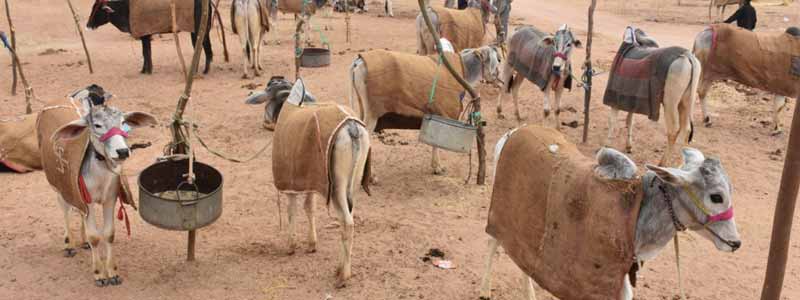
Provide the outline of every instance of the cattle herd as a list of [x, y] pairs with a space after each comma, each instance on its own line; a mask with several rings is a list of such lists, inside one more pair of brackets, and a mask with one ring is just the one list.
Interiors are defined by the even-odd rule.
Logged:
[[[627, 153], [632, 152], [632, 114], [642, 114], [657, 122], [662, 114], [666, 124], [666, 145], [659, 165], [647, 165], [642, 173], [625, 153], [603, 146], [591, 157], [584, 156], [560, 131], [561, 94], [577, 85], [571, 52], [583, 44], [566, 24], [552, 32], [531, 26], [514, 27], [506, 39], [491, 40], [487, 30], [498, 6], [510, 9], [511, 0], [472, 0], [464, 11], [434, 5], [427, 10], [446, 47], [439, 53], [421, 15], [416, 20], [418, 53], [372, 50], [360, 53], [348, 67], [350, 107], [317, 100], [301, 79], [291, 82], [279, 76], [272, 77], [264, 90], [250, 95], [244, 102], [265, 106], [264, 127], [274, 132], [272, 154], [275, 187], [288, 199], [289, 231], [288, 252], [295, 252], [295, 211], [301, 198], [310, 223], [308, 251], [316, 251], [315, 195], [326, 199], [343, 226], [337, 287], [344, 287], [351, 276], [351, 254], [354, 246], [353, 197], [360, 186], [369, 193], [369, 184], [381, 172], [370, 170], [370, 159], [381, 154], [370, 150], [370, 135], [386, 129], [419, 129], [424, 114], [435, 114], [458, 120], [469, 106], [462, 86], [443, 68], [440, 55], [449, 59], [469, 85], [494, 84], [502, 89], [496, 107], [498, 118], [503, 118], [502, 98], [511, 93], [517, 119], [521, 125], [526, 118], [519, 108], [519, 87], [528, 80], [544, 93], [544, 121], [554, 114], [554, 128], [523, 125], [504, 134], [494, 148], [495, 173], [486, 229], [490, 239], [479, 297], [491, 298], [491, 268], [500, 245], [523, 273], [528, 299], [534, 299], [533, 281], [559, 299], [633, 299], [632, 270], [661, 251], [679, 231], [694, 230], [721, 251], [734, 252], [742, 245], [734, 219], [731, 181], [720, 160], [683, 146], [691, 141], [694, 125], [691, 119], [695, 99], [701, 101], [705, 126], [712, 125], [705, 99], [713, 81], [730, 80], [774, 93], [774, 131], [782, 131], [779, 114], [785, 107], [785, 97], [799, 97], [795, 79], [800, 73], [800, 64], [791, 53], [800, 47], [796, 28], [780, 34], [755, 33], [727, 25], [714, 24], [698, 34], [692, 49], [662, 46], [640, 28], [627, 27], [612, 66], [603, 102], [611, 110], [607, 146], [612, 142], [618, 110], [627, 112]], [[126, 178], [119, 173], [121, 164], [132, 154], [126, 138], [133, 128], [155, 124], [155, 117], [143, 112], [123, 112], [106, 104], [111, 95], [95, 84], [75, 91], [66, 99], [49, 103], [28, 126], [35, 126], [39, 148], [25, 151], [41, 159], [41, 164], [27, 167], [43, 170], [58, 196], [65, 217], [64, 254], [71, 257], [79, 245], [91, 248], [93, 276], [97, 287], [122, 284], [112, 252], [116, 199], [134, 206]], [[230, 16], [234, 32], [240, 36], [243, 54], [243, 77], [259, 76], [263, 69], [260, 60], [261, 46], [279, 11], [309, 18], [323, 6], [344, 7], [336, 0], [232, 0]], [[132, 0], [96, 0], [87, 26], [93, 29], [108, 23], [141, 39], [144, 62], [141, 73], [153, 73], [150, 45], [152, 32], [142, 31]], [[185, 20], [195, 23], [191, 31], [198, 32], [202, 0], [185, 0], [194, 4]], [[74, 238], [69, 227], [71, 211], [79, 211], [82, 217], [81, 238]], [[208, 37], [202, 45], [206, 56], [204, 72], [208, 72], [213, 55]], [[443, 173], [435, 146], [432, 161], [433, 174]], [[96, 206], [102, 207], [102, 227], [94, 222]], [[10, 167], [24, 163], [2, 156], [0, 161]], [[391, 0], [386, 0], [383, 9], [386, 16], [393, 16]], [[366, 1], [351, 1], [353, 7], [365, 10]], [[676, 151], [683, 157], [678, 163], [672, 157]]]

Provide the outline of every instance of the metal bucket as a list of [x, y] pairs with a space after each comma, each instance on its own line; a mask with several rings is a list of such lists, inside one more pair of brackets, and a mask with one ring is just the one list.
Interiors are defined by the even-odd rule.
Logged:
[[462, 153], [469, 153], [476, 138], [477, 132], [477, 127], [466, 124], [456, 120], [450, 119], [437, 115], [427, 114], [423, 116], [419, 139], [423, 143], [450, 151]]
[[[214, 222], [222, 215], [222, 196], [223, 178], [221, 173], [208, 165], [198, 162], [194, 162], [195, 181], [192, 185], [185, 183], [184, 174], [188, 173], [188, 162], [184, 160], [158, 162], [148, 167], [140, 174], [138, 182], [139, 188], [139, 211], [142, 218], [150, 224], [163, 229], [185, 231], [199, 229]], [[164, 191], [190, 191], [205, 194], [201, 197], [187, 197], [191, 199], [171, 199], [159, 197]]]
[[325, 67], [330, 65], [331, 61], [331, 54], [329, 49], [321, 48], [304, 48], [302, 53], [300, 57], [300, 66], [303, 67], [310, 68]]

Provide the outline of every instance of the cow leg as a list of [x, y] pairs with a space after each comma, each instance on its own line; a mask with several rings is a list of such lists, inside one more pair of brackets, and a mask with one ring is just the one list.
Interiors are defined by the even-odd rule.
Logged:
[[[208, 74], [213, 57], [213, 51], [211, 45], [209, 32], [207, 32], [211, 30], [210, 25], [205, 35], [205, 38], [203, 42], [203, 47], [205, 58], [205, 64], [203, 74]], [[193, 47], [196, 47], [196, 43], [198, 38], [199, 37], [197, 33], [191, 33], [191, 38]], [[243, 30], [247, 30], [246, 26]], [[209, 23], [211, 20], [209, 18]]]
[[433, 173], [436, 175], [444, 175], [446, 172], [445, 168], [441, 166], [439, 155], [439, 152], [437, 147], [432, 147], [432, 158], [431, 165], [433, 169]]
[[610, 114], [609, 112], [608, 121], [608, 132], [606, 140], [604, 143], [604, 147], [609, 147], [613, 142], [614, 138], [616, 134], [616, 129], [615, 127], [617, 122], [618, 110], [614, 108], [612, 108]]
[[520, 269], [520, 270], [522, 274], [522, 279], [524, 287], [525, 296], [524, 297], [525, 300], [536, 300], [535, 290], [533, 286], [533, 281], [531, 277], [526, 273]]
[[484, 273], [483, 274], [480, 289], [480, 294], [479, 299], [483, 300], [487, 300], [491, 299], [491, 274], [492, 266], [494, 261], [497, 256], [497, 250], [499, 243], [494, 237], [490, 237], [488, 243], [488, 252], [486, 257]]
[[390, 17], [394, 17], [393, 10], [393, 1], [391, 0], [385, 0], [385, 13]]
[[555, 108], [555, 119], [556, 127], [555, 127], [559, 132], [561, 129], [560, 115], [561, 111], [561, 99], [563, 94], [564, 88], [560, 86], [555, 89], [554, 88]]
[[79, 243], [82, 249], [88, 250], [91, 248], [87, 238], [85, 220], [84, 218], [80, 218], [81, 222], [81, 227], [80, 232], [81, 238], [81, 242]]
[[288, 229], [289, 233], [288, 240], [288, 249], [287, 254], [292, 256], [295, 252], [296, 247], [295, 234], [295, 225], [296, 221], [295, 219], [295, 215], [297, 207], [297, 200], [298, 194], [292, 193], [287, 193], [288, 205]]
[[773, 110], [774, 108], [773, 117], [773, 135], [781, 134], [783, 131], [783, 126], [782, 121], [780, 117], [783, 110], [786, 109], [786, 97], [782, 96], [776, 95], [773, 100]]
[[[348, 197], [348, 190], [354, 189], [350, 181], [357, 181], [353, 175], [357, 170], [360, 163], [354, 160], [358, 156], [354, 152], [353, 142], [344, 129], [341, 133], [348, 137], [343, 139], [342, 135], [337, 136], [336, 146], [334, 146], [333, 161], [333, 193], [331, 201], [337, 214], [342, 226], [341, 253], [340, 265], [337, 269], [338, 277], [335, 285], [338, 289], [344, 287], [352, 275], [351, 265], [351, 261], [354, 233], [354, 221], [351, 209], [352, 201]], [[360, 138], [367, 138], [365, 135]]]
[[697, 90], [700, 102], [703, 115], [703, 122], [706, 127], [711, 127], [712, 123], [710, 113], [708, 108], [707, 99], [707, 95], [711, 87], [712, 83], [710, 80], [701, 79], [701, 81], [698, 86], [698, 90]]
[[[243, 54], [242, 63], [242, 71], [243, 69], [242, 79], [248, 79], [250, 76], [250, 72], [249, 68], [251, 57], [250, 59], [249, 43], [248, 28], [246, 20], [246, 16], [237, 15], [232, 21], [236, 23], [236, 27], [238, 28], [240, 42]], [[233, 5], [237, 5], [235, 2]]]
[[525, 79], [518, 76], [513, 81], [511, 88], [512, 100], [513, 98], [515, 109], [515, 115], [517, 119], [518, 122], [521, 122], [527, 119], [520, 114], [519, 101], [519, 90], [521, 86]]
[[544, 101], [543, 108], [543, 113], [544, 117], [542, 121], [543, 126], [547, 126], [547, 120], [549, 116], [551, 111], [550, 102], [550, 88], [548, 83], [548, 87], [546, 87], [543, 91], [543, 97]]
[[71, 206], [63, 200], [63, 198], [59, 193], [58, 197], [58, 201], [62, 210], [64, 218], [65, 223], [64, 240], [64, 257], [73, 257], [76, 253], [74, 240], [71, 233], [70, 226], [70, 216]]
[[623, 289], [620, 299], [623, 300], [632, 300], [633, 298], [633, 289], [631, 285], [629, 275], [628, 276], [626, 273], [624, 282]]
[[679, 121], [679, 114], [678, 112], [677, 103], [672, 103], [675, 105], [668, 105], [667, 98], [665, 95], [664, 100], [664, 116], [667, 133], [667, 145], [662, 157], [658, 165], [661, 166], [668, 166], [671, 159], [672, 152], [677, 140], [680, 128]]
[[259, 24], [259, 34], [257, 38], [256, 49], [256, 62], [257, 70], [259, 71], [263, 71], [262, 63], [260, 58], [261, 54], [261, 50], [263, 45], [262, 41], [266, 39], [266, 36], [268, 32]]
[[633, 122], [634, 114], [631, 112], [629, 112], [626, 119], [627, 132], [626, 145], [626, 152], [630, 154], [630, 152], [631, 154], [633, 149], [632, 145], [633, 135]]
[[143, 65], [142, 69], [140, 73], [145, 74], [152, 74], [152, 66], [151, 43], [151, 38], [150, 34], [145, 36], [141, 37], [142, 48], [143, 60]]
[[308, 246], [307, 253], [315, 253], [317, 249], [316, 250], [317, 240], [317, 234], [315, 218], [315, 199], [313, 193], [308, 193], [304, 204], [304, 208], [308, 219], [309, 225]]
[[501, 71], [501, 75], [500, 79], [503, 83], [503, 86], [501, 90], [498, 95], [497, 106], [497, 119], [503, 119], [505, 118], [502, 112], [502, 102], [503, 98], [509, 91], [513, 83], [511, 81], [513, 74], [513, 67], [507, 63], [503, 63], [503, 68]]
[[110, 201], [105, 201], [103, 204], [103, 231], [102, 242], [104, 245], [106, 252], [105, 271], [107, 275], [107, 284], [112, 285], [118, 285], [122, 283], [122, 279], [118, 276], [118, 268], [114, 259], [113, 252], [113, 244], [115, 236], [114, 225], [114, 210], [116, 203], [116, 196]]
[[108, 285], [107, 277], [105, 271], [104, 264], [101, 260], [99, 250], [98, 248], [100, 244], [101, 238], [100, 234], [97, 229], [96, 220], [94, 209], [90, 206], [84, 220], [86, 224], [86, 229], [91, 249], [92, 261], [92, 268], [96, 286], [101, 287]]

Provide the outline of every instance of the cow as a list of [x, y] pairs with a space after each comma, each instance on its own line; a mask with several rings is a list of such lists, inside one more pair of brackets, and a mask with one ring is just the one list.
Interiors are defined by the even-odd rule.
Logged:
[[783, 33], [752, 32], [729, 24], [715, 24], [700, 32], [695, 38], [693, 52], [702, 65], [702, 73], [698, 91], [705, 124], [708, 127], [712, 125], [711, 117], [707, 104], [707, 95], [714, 81], [730, 80], [775, 94], [773, 101], [773, 114], [772, 135], [783, 133], [783, 124], [780, 115], [786, 108], [786, 97], [797, 98], [800, 94], [800, 87], [797, 83], [797, 77], [800, 73], [800, 63], [797, 57], [800, 53], [800, 29], [791, 26]]
[[[425, 113], [433, 113], [457, 120], [467, 106], [459, 98], [464, 96], [463, 87], [437, 62], [439, 58], [381, 50], [363, 52], [352, 64], [350, 70], [350, 106], [360, 112], [360, 117], [365, 123], [369, 132], [379, 132], [385, 129], [420, 129], [421, 119]], [[465, 49], [458, 54], [447, 53], [449, 60], [467, 82], [474, 87], [481, 80], [496, 82], [500, 56], [497, 49], [491, 46], [484, 46], [476, 49]], [[434, 147], [432, 153], [433, 174], [444, 174], [445, 170], [439, 163], [438, 150]], [[431, 89], [435, 77], [437, 85], [432, 96]]]
[[[97, 286], [118, 285], [122, 283], [113, 254], [115, 206], [119, 197], [122, 202], [117, 213], [127, 218], [123, 203], [133, 205], [126, 177], [122, 173], [123, 162], [132, 154], [126, 140], [131, 129], [156, 124], [156, 120], [152, 115], [141, 112], [124, 112], [105, 103], [111, 96], [98, 86], [93, 85], [73, 93], [68, 101], [54, 101], [45, 106], [37, 118], [37, 137], [42, 155], [43, 168], [48, 181], [58, 195], [58, 202], [63, 212], [65, 224], [64, 242], [64, 255], [69, 258], [76, 254], [75, 247], [82, 244], [91, 248], [94, 279]], [[74, 208], [81, 213], [82, 240], [88, 239], [88, 246], [72, 237], [70, 226], [70, 214]], [[102, 207], [102, 228], [97, 228], [95, 207]], [[105, 260], [101, 260], [100, 245], [105, 248]]]
[[502, 108], [502, 100], [505, 94], [512, 94], [515, 108], [515, 114], [518, 122], [522, 122], [523, 118], [519, 111], [518, 94], [520, 86], [527, 79], [534, 83], [544, 94], [544, 123], [551, 113], [550, 102], [550, 93], [553, 92], [555, 96], [555, 128], [560, 129], [561, 124], [559, 120], [561, 109], [561, 98], [565, 88], [571, 89], [572, 81], [572, 69], [571, 56], [573, 48], [582, 48], [582, 42], [575, 38], [569, 27], [565, 23], [553, 34], [547, 34], [532, 26], [525, 26], [517, 28], [507, 41], [509, 55], [503, 66], [500, 80], [505, 84], [498, 98], [497, 110], [498, 118], [503, 119]]
[[632, 153], [633, 113], [647, 115], [652, 121], [659, 121], [660, 107], [663, 107], [667, 132], [667, 145], [659, 165], [668, 165], [676, 143], [684, 143], [691, 140], [692, 130], [691, 119], [694, 101], [701, 74], [701, 64], [689, 50], [681, 47], [668, 47], [660, 48], [657, 42], [640, 29], [629, 27], [625, 31], [622, 44], [614, 60], [603, 100], [611, 109], [608, 119], [608, 134], [605, 145], [609, 146], [615, 136], [615, 126], [619, 109], [628, 112], [626, 121], [627, 129], [626, 152]]
[[262, 41], [269, 29], [269, 8], [266, 2], [271, 0], [234, 0], [231, 9], [231, 28], [234, 33], [239, 35], [243, 52], [243, 73], [242, 78], [246, 79], [250, 77], [249, 73], [252, 68], [256, 77], [260, 76], [260, 71], [263, 70], [260, 59], [261, 47]]
[[[87, 22], [87, 28], [94, 29], [111, 22], [120, 32], [131, 33], [130, 14], [130, 0], [96, 0], [92, 8], [92, 12]], [[203, 73], [206, 74], [210, 71], [210, 67], [213, 57], [212, 45], [209, 36], [211, 25], [213, 8], [209, 0], [208, 12], [209, 16], [206, 25], [208, 29], [206, 32], [203, 44], [203, 48], [205, 56], [205, 67]], [[140, 38], [142, 46], [143, 64], [140, 74], [152, 74], [153, 70], [151, 50], [152, 35], [145, 35]], [[193, 45], [196, 43], [202, 16], [202, 0], [194, 0], [194, 30], [191, 34], [191, 40]]]
[[[440, 35], [440, 37], [446, 39], [451, 42], [457, 52], [465, 49], [478, 48], [486, 44], [486, 26], [489, 21], [489, 18], [494, 11], [494, 7], [486, 0], [470, 0], [468, 9], [463, 10], [444, 8], [438, 8], [426, 7], [433, 26]], [[417, 53], [421, 55], [431, 55], [437, 53], [435, 46], [435, 40], [431, 34], [421, 13], [416, 18]]]
[[[351, 258], [354, 234], [353, 210], [354, 206], [354, 194], [358, 183], [366, 182], [362, 180], [370, 146], [370, 136], [362, 122], [358, 120], [348, 108], [334, 103], [317, 103], [314, 97], [307, 92], [301, 78], [294, 85], [280, 78], [272, 78], [268, 84], [266, 90], [249, 96], [246, 101], [247, 104], [266, 104], [265, 120], [274, 128], [272, 166], [275, 185], [279, 192], [288, 196], [289, 236], [289, 255], [293, 254], [296, 248], [295, 239], [295, 213], [298, 197], [305, 197], [304, 208], [310, 224], [308, 253], [316, 252], [317, 237], [314, 213], [315, 208], [314, 193], [327, 198], [327, 205], [332, 204], [342, 225], [342, 254], [340, 264], [337, 270], [338, 277], [336, 287], [344, 287], [351, 276]], [[368, 188], [364, 185], [365, 190], [369, 193]]]
[[734, 252], [742, 246], [734, 216], [731, 182], [719, 159], [705, 157], [701, 150], [683, 148], [683, 164], [679, 169], [646, 165], [647, 172], [639, 179], [636, 164], [621, 152], [608, 148], [599, 149], [595, 159], [584, 156], [575, 145], [554, 129], [535, 126], [525, 126], [503, 135], [495, 148], [496, 171], [486, 231], [490, 236], [485, 268], [480, 288], [480, 299], [491, 298], [491, 269], [500, 245], [523, 273], [526, 299], [535, 299], [533, 281], [559, 299], [633, 299], [632, 285], [635, 281], [635, 272], [642, 262], [652, 259], [667, 246], [677, 233], [689, 229], [711, 242], [721, 252]]
[[[345, 1], [349, 1], [348, 5], [350, 9], [358, 9], [362, 13], [368, 12], [367, 1], [365, 0], [333, 0], [333, 6], [335, 11], [341, 12], [345, 12]], [[390, 17], [394, 17], [392, 6], [392, 0], [384, 0], [384, 14]]]

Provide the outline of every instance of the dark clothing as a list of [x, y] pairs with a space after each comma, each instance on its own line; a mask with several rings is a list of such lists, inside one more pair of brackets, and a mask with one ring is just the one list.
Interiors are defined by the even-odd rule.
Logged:
[[458, 9], [461, 10], [466, 9], [468, 6], [468, 0], [458, 0]]
[[753, 6], [748, 3], [743, 5], [729, 18], [724, 23], [731, 23], [736, 20], [738, 27], [744, 28], [752, 31], [755, 28], [757, 21], [756, 11]]

